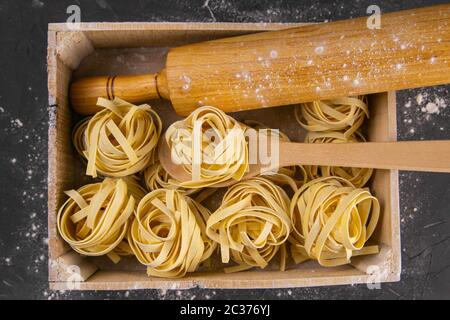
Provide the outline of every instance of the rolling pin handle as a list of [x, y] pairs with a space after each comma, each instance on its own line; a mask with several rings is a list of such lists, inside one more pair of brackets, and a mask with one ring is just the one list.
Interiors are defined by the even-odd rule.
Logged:
[[71, 85], [70, 90], [70, 99], [73, 109], [78, 113], [84, 115], [90, 115], [102, 109], [96, 105], [98, 97], [103, 97], [109, 99], [113, 99], [117, 97], [121, 98], [131, 103], [140, 103], [150, 100], [164, 98], [169, 98], [165, 69], [159, 73], [153, 74], [114, 76], [102, 76], [83, 78], [75, 80]]

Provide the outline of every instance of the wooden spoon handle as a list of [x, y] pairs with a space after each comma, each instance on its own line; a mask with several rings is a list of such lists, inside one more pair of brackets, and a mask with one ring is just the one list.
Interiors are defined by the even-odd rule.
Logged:
[[326, 144], [280, 143], [280, 166], [287, 166], [299, 164], [310, 165], [319, 165], [353, 167], [384, 169], [394, 169], [414, 171], [445, 172], [450, 172], [450, 140], [445, 140], [441, 141], [420, 141], [386, 142], [346, 143]]
[[112, 99], [115, 97], [119, 97], [129, 102], [138, 104], [149, 100], [168, 97], [165, 70], [156, 74], [131, 75], [113, 76], [101, 76], [78, 79], [73, 82], [70, 89], [70, 97], [72, 106], [77, 113], [84, 115], [89, 115], [101, 110], [96, 105], [98, 97], [102, 97]]

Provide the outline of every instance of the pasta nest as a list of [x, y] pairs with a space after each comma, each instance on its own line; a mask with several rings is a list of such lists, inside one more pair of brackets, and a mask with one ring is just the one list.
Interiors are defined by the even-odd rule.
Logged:
[[131, 217], [139, 200], [145, 195], [145, 190], [138, 184], [136, 180], [130, 177], [122, 179], [107, 178], [102, 182], [85, 185], [77, 190], [70, 190], [65, 192], [69, 197], [59, 210], [57, 216], [57, 228], [62, 238], [78, 253], [90, 256], [98, 256], [106, 254], [115, 264], [120, 260], [119, 256], [131, 254], [131, 250], [127, 241], [127, 232]]
[[281, 247], [281, 259], [280, 268], [284, 270], [286, 257], [284, 244], [287, 240], [291, 229], [291, 223], [289, 217], [289, 199], [284, 190], [269, 180], [262, 177], [257, 177], [240, 182], [230, 187], [224, 196], [221, 206], [214, 212], [208, 220], [206, 230], [208, 236], [220, 245], [221, 258], [223, 263], [229, 263], [230, 257], [239, 265], [225, 269], [226, 272], [240, 271], [254, 267], [265, 268]]
[[[296, 192], [298, 186], [306, 183], [308, 179], [308, 175], [303, 165], [295, 165], [297, 166], [282, 167], [278, 168], [276, 172], [271, 171], [263, 172], [261, 175], [279, 185], [287, 185]], [[250, 127], [256, 130], [260, 130], [269, 129], [268, 126], [258, 121], [252, 120], [245, 120], [244, 123]], [[280, 130], [276, 131], [269, 130], [271, 131], [266, 131], [270, 134], [277, 132], [279, 137], [280, 141], [290, 142], [290, 138], [284, 133]]]
[[[349, 181], [356, 187], [364, 187], [371, 177], [373, 173], [373, 168], [367, 168], [346, 167], [330, 166], [323, 166], [312, 165], [308, 166], [303, 166], [308, 176], [311, 180], [321, 177], [339, 176]], [[348, 143], [365, 142], [365, 139], [358, 131], [347, 137], [341, 132], [309, 132], [304, 142], [311, 143]]]
[[295, 262], [299, 263], [309, 259], [317, 260], [321, 266], [336, 266], [348, 264], [352, 256], [378, 253], [378, 246], [364, 246], [375, 230], [380, 214], [380, 206], [378, 200], [372, 195], [368, 189], [355, 188], [349, 181], [339, 177], [327, 177], [311, 181], [300, 188], [293, 196], [290, 206], [290, 216], [293, 228], [289, 241], [291, 245], [291, 253]]
[[172, 153], [172, 160], [181, 164], [186, 172], [192, 176], [191, 181], [180, 182], [179, 186], [186, 188], [195, 188], [211, 186], [230, 179], [239, 180], [243, 177], [248, 167], [248, 148], [246, 140], [244, 127], [234, 119], [228, 116], [222, 111], [213, 107], [206, 106], [197, 109], [183, 120], [173, 123], [167, 130], [165, 134], [166, 141]]
[[82, 120], [75, 128], [72, 139], [76, 149], [81, 155], [87, 159], [87, 165], [86, 174], [96, 178], [99, 172], [101, 176], [115, 177], [124, 177], [138, 172], [144, 169], [153, 162], [155, 152], [162, 129], [162, 123], [157, 113], [147, 104], [137, 106], [117, 98], [110, 100], [99, 98], [97, 104], [105, 109], [96, 113], [93, 117]]
[[327, 100], [304, 103], [299, 106], [295, 109], [295, 116], [298, 123], [304, 128], [309, 131], [318, 132], [342, 130], [346, 139], [361, 127], [366, 117], [369, 118], [369, 112], [367, 104], [367, 98], [363, 96], [361, 97], [343, 97]]
[[147, 274], [153, 276], [175, 278], [183, 277], [188, 272], [194, 272], [202, 262], [209, 258], [217, 245], [207, 237], [205, 231], [205, 225], [210, 213], [207, 209], [188, 197], [175, 190], [159, 189], [148, 193], [139, 203], [129, 234], [130, 245], [139, 262], [147, 266]]
[[184, 188], [179, 186], [179, 182], [171, 178], [170, 176], [160, 163], [161, 162], [157, 161], [148, 167], [144, 171], [144, 179], [146, 186], [148, 190], [153, 191], [159, 189], [171, 189], [176, 190], [181, 193], [185, 195], [189, 195], [197, 192], [201, 189], [193, 189], [195, 188], [190, 189]]

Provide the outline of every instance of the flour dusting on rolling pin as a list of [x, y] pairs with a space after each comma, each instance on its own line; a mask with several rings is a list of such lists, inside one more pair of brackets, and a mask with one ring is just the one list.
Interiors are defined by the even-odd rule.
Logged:
[[277, 31], [264, 32], [177, 47], [169, 50], [165, 69], [156, 74], [83, 78], [77, 79], [72, 83], [70, 95], [72, 106], [80, 114], [91, 114], [97, 111], [96, 101], [99, 96], [110, 99], [117, 97], [136, 103], [161, 98], [170, 100], [177, 113], [185, 116], [199, 106], [213, 105], [227, 112], [293, 104], [342, 96], [352, 96], [386, 91], [450, 83], [450, 4], [435, 6], [389, 13], [381, 15], [381, 29], [368, 29], [366, 17], [304, 26]]

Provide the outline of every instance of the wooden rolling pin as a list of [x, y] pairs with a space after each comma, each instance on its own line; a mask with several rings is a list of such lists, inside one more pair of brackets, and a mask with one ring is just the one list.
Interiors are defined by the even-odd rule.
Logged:
[[273, 31], [222, 39], [177, 47], [169, 50], [165, 69], [156, 74], [83, 78], [72, 82], [70, 96], [73, 108], [79, 113], [87, 115], [97, 111], [96, 103], [97, 97], [112, 98], [116, 96], [135, 103], [161, 98], [170, 100], [177, 113], [184, 116], [201, 105], [213, 105], [227, 112], [292, 104], [349, 95], [355, 95], [450, 83], [450, 4], [435, 6], [389, 13], [382, 15], [380, 29], [368, 29], [367, 24], [368, 17], [310, 25], [278, 31]]

